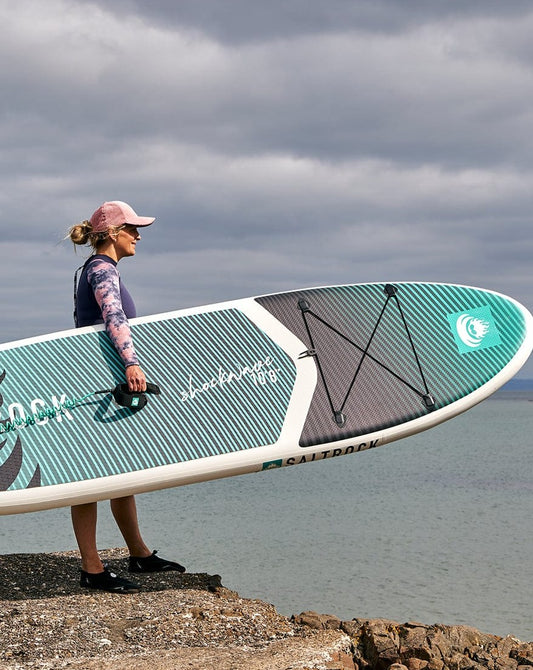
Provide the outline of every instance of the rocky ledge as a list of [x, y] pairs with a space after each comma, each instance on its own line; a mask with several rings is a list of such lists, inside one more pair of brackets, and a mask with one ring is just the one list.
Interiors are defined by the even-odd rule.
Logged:
[[[181, 668], [191, 670], [214, 668], [218, 670], [388, 670], [474, 670], [485, 668], [492, 670], [531, 670], [533, 666], [533, 643], [524, 643], [510, 636], [503, 638], [463, 626], [426, 625], [414, 622], [400, 623], [381, 619], [344, 621], [334, 616], [307, 612], [288, 618], [280, 615], [271, 604], [244, 598], [222, 586], [220, 577], [206, 574], [181, 574], [136, 575], [136, 581], [142, 582], [143, 592], [130, 595], [117, 595], [81, 590], [77, 587], [78, 557], [76, 551], [56, 554], [24, 554], [0, 556], [0, 667], [6, 670], [33, 669], [136, 670]], [[110, 568], [124, 572], [125, 552], [117, 549], [103, 552]]]

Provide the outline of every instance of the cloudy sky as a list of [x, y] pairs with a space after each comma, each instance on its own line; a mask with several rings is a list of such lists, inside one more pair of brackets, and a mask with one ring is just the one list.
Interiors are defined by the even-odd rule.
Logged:
[[[413, 280], [440, 281], [480, 286], [509, 294], [532, 310], [533, 204], [533, 7], [531, 1], [453, 0], [119, 0], [0, 0], [0, 135], [1, 342], [71, 327], [72, 273], [86, 255], [62, 240], [69, 226], [88, 217], [103, 200], [126, 199], [140, 214], [157, 216], [157, 223], [145, 232], [136, 257], [120, 264], [140, 315], [301, 287], [340, 283]], [[531, 361], [521, 375], [533, 377]]]

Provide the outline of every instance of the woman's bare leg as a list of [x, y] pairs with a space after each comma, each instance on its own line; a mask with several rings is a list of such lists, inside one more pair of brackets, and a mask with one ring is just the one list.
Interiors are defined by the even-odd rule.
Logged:
[[98, 554], [96, 542], [97, 508], [97, 503], [88, 503], [71, 507], [71, 515], [73, 527], [75, 535], [81, 555], [82, 569], [86, 572], [96, 574], [103, 571], [104, 567]]
[[151, 555], [152, 553], [143, 540], [139, 529], [136, 505], [134, 495], [124, 497], [111, 500], [111, 509], [116, 522], [123, 536], [128, 548], [130, 555], [136, 557], [146, 557]]

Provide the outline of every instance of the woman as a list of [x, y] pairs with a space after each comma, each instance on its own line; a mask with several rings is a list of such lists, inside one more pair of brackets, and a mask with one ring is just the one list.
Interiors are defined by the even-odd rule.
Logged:
[[[135, 254], [137, 242], [141, 239], [138, 228], [152, 225], [154, 218], [138, 216], [128, 204], [120, 201], [106, 202], [95, 211], [90, 220], [74, 226], [69, 230], [69, 237], [75, 245], [90, 245], [94, 251], [83, 267], [76, 290], [75, 320], [78, 327], [103, 323], [110, 338], [125, 365], [125, 376], [131, 392], [142, 392], [146, 390], [146, 378], [140, 366], [133, 344], [128, 319], [136, 316], [135, 306], [117, 271], [117, 264], [121, 259]], [[103, 565], [98, 553], [96, 543], [97, 503], [88, 503], [72, 507], [72, 520], [75, 534], [81, 555], [82, 566], [80, 584], [85, 587], [120, 593], [128, 593], [140, 591], [138, 585], [111, 572]], [[134, 573], [174, 570], [184, 572], [185, 568], [177, 563], [162, 559], [149, 549], [143, 540], [139, 529], [134, 496], [128, 496], [111, 500], [111, 510], [129, 550], [129, 571]]]

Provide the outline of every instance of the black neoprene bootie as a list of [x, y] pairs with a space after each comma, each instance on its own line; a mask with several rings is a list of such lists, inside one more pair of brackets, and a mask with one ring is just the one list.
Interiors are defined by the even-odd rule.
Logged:
[[152, 554], [146, 557], [129, 557], [129, 571], [135, 573], [147, 573], [171, 571], [177, 571], [181, 573], [185, 572], [186, 568], [178, 563], [160, 558], [156, 555], [158, 551], [153, 551]]
[[94, 574], [81, 570], [80, 585], [81, 587], [115, 593], [136, 593], [140, 591], [140, 587], [136, 584], [126, 579], [122, 578], [105, 568], [103, 572]]

